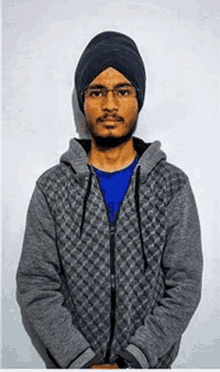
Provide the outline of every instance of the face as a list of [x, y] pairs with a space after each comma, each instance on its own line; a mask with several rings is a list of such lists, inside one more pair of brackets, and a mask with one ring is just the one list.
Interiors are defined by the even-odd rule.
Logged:
[[[98, 145], [105, 147], [114, 147], [127, 140], [131, 137], [135, 130], [138, 113], [138, 103], [135, 91], [133, 87], [133, 94], [126, 96], [117, 95], [112, 91], [108, 91], [106, 95], [100, 98], [96, 98], [86, 95], [84, 105], [85, 118], [87, 126], [93, 138]], [[124, 86], [129, 87], [133, 84], [128, 79], [118, 71], [111, 67], [105, 70], [96, 77], [90, 84], [88, 88], [93, 89], [102, 87], [111, 90]]]

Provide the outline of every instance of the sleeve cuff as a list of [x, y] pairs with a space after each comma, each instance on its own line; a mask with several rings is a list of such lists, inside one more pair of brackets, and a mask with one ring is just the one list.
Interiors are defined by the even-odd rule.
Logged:
[[[150, 367], [149, 363], [147, 359], [141, 350], [136, 346], [132, 344], [129, 344], [126, 349], [123, 353], [122, 355], [125, 359], [129, 361], [132, 368], [141, 369], [149, 369]], [[127, 359], [129, 358], [129, 354], [130, 354], [130, 359], [132, 360]]]
[[95, 360], [96, 355], [95, 354], [91, 348], [88, 348], [76, 359], [69, 365], [68, 369], [76, 369], [85, 368], [89, 368], [90, 364], [93, 363], [94, 363], [93, 359]]

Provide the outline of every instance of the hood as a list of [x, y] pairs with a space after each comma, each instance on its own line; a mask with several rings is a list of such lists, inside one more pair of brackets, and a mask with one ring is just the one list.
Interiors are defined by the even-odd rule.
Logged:
[[[91, 140], [81, 139], [70, 139], [69, 149], [61, 157], [60, 161], [65, 163], [71, 165], [75, 172], [82, 176], [88, 176], [90, 172], [88, 165], [88, 158], [87, 154], [89, 153], [91, 146]], [[156, 164], [162, 160], [166, 160], [166, 154], [160, 149], [162, 144], [158, 141], [154, 141], [153, 143], [145, 143], [143, 140], [133, 136], [134, 147], [139, 157], [139, 163], [138, 163], [141, 168], [141, 175], [145, 178], [144, 176], [147, 176], [156, 165]]]

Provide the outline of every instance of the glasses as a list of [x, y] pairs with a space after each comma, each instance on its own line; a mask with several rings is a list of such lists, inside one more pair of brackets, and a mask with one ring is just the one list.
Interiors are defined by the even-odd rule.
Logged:
[[105, 87], [97, 88], [88, 88], [85, 92], [85, 97], [88, 99], [97, 100], [101, 100], [106, 98], [109, 91], [113, 92], [113, 96], [118, 99], [120, 100], [124, 100], [132, 97], [136, 97], [136, 89], [132, 86], [120, 86], [122, 87], [117, 87], [113, 89], [106, 89]]

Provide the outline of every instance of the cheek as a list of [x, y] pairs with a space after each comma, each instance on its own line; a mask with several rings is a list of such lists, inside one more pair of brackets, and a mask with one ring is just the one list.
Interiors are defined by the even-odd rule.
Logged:
[[131, 118], [135, 118], [138, 114], [138, 103], [136, 99], [135, 101], [129, 102], [123, 106], [122, 111], [121, 111], [123, 116]]
[[87, 101], [85, 101], [84, 106], [84, 111], [86, 120], [95, 120], [99, 115], [100, 117], [100, 109], [99, 105], [94, 105], [93, 103], [92, 107]]

